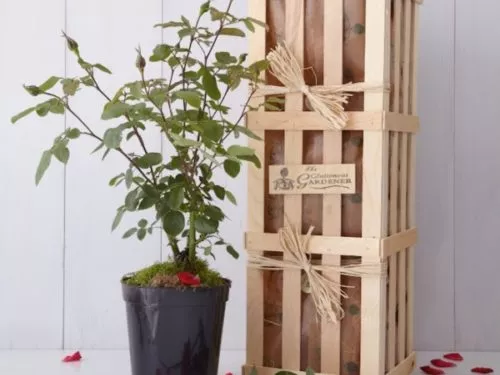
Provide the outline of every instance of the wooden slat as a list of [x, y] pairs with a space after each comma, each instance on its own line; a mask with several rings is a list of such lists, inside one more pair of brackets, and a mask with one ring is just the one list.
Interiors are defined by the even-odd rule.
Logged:
[[[283, 274], [283, 322], [282, 343], [282, 366], [287, 368], [300, 369], [301, 303], [301, 270], [284, 269]], [[299, 64], [303, 67], [304, 51], [304, 0], [288, 0], [286, 6], [286, 15], [285, 38]], [[300, 164], [302, 160], [303, 136], [301, 131], [285, 131], [284, 147], [285, 164]], [[291, 224], [301, 228], [302, 210], [302, 197], [286, 195], [284, 199], [284, 211]], [[286, 94], [285, 101], [285, 111], [301, 111], [303, 104], [303, 95], [300, 93]], [[290, 254], [284, 252], [284, 259], [290, 258]]]
[[[314, 235], [311, 238], [309, 249], [311, 254], [321, 254], [333, 256], [367, 256], [378, 257], [382, 250], [381, 240], [374, 238], [344, 237], [325, 236]], [[258, 251], [281, 252], [278, 234], [270, 233], [246, 232], [246, 250], [254, 252]]]
[[407, 375], [411, 374], [415, 367], [416, 363], [416, 353], [413, 352], [408, 356], [401, 362], [392, 370], [387, 373], [387, 375]]
[[381, 258], [386, 258], [391, 257], [411, 246], [415, 244], [417, 240], [417, 228], [412, 228], [398, 233], [381, 240], [381, 250], [380, 254]]
[[[263, 297], [264, 287], [262, 271], [254, 269], [247, 269], [247, 354], [246, 363], [253, 365], [263, 365], [264, 326], [264, 299]], [[264, 232], [264, 169], [249, 166], [248, 179], [248, 221], [247, 225], [249, 231]], [[249, 57], [250, 61], [255, 61], [265, 58], [265, 28], [257, 28], [255, 33], [251, 34]], [[249, 16], [265, 22], [266, 20], [266, 0], [254, 0], [249, 3]], [[249, 138], [249, 147], [255, 149], [257, 155], [260, 160], [264, 160], [264, 141], [257, 141]], [[262, 102], [262, 99], [253, 99], [251, 105], [256, 106]], [[264, 140], [265, 136], [265, 131], [256, 131], [257, 135]]]
[[[288, 111], [286, 112], [249, 112], [247, 115], [247, 121], [248, 127], [254, 131], [261, 130], [305, 130], [328, 131], [338, 132], [338, 130], [333, 128], [318, 112]], [[418, 117], [412, 116], [406, 116], [396, 113], [377, 111], [355, 112], [347, 112], [349, 119], [347, 124], [344, 130], [387, 131], [394, 131], [417, 132], [419, 129], [419, 121]]]
[[[413, 352], [414, 348], [414, 267], [415, 258], [414, 256], [415, 250], [414, 246], [408, 249], [407, 262], [407, 331], [407, 354]], [[419, 13], [420, 9], [418, 4], [413, 4], [412, 29], [412, 41], [411, 76], [412, 80], [411, 85], [412, 90], [411, 103], [411, 114], [417, 115], [417, 72], [418, 50], [419, 41], [418, 37], [419, 23]], [[409, 158], [408, 162], [409, 168], [408, 199], [408, 224], [413, 228], [416, 224], [416, 196], [415, 192], [416, 188], [416, 182], [415, 178], [416, 168], [416, 135], [410, 135], [409, 146]]]
[[[321, 372], [340, 374], [341, 335], [340, 324], [335, 324], [323, 319], [321, 323]], [[324, 40], [331, 40], [339, 46], [343, 44], [343, 0], [326, 0], [324, 4]], [[323, 200], [323, 235], [332, 236], [341, 236], [341, 195], [324, 195]], [[343, 79], [343, 63], [342, 48], [334, 49], [329, 44], [325, 44], [324, 51], [324, 85], [341, 84]], [[342, 132], [324, 131], [323, 136], [323, 164], [333, 164], [342, 162]], [[322, 255], [322, 264], [338, 266], [341, 264], [341, 255]], [[329, 278], [340, 283], [341, 277], [339, 273], [325, 273]]]
[[[256, 367], [245, 365], [247, 366], [243, 366], [242, 370], [242, 374], [244, 375], [248, 375], [252, 374], [252, 370], [254, 369], [257, 371], [257, 375], [274, 375], [279, 372], [282, 371], [288, 371], [296, 375], [306, 375], [306, 372], [302, 371], [290, 370], [285, 370], [276, 368], [264, 367], [254, 366]], [[315, 375], [335, 375], [337, 374], [329, 373], [325, 373], [321, 372], [323, 373], [315, 373]]]
[[[372, 132], [364, 131], [363, 169], [363, 200], [362, 235], [366, 238], [376, 238], [384, 237], [387, 232], [388, 176], [388, 135], [384, 132]], [[360, 374], [381, 375], [385, 372], [386, 307], [386, 284], [385, 277], [362, 279], [361, 328], [361, 355]], [[389, 76], [390, 44], [390, 18], [391, 0], [366, 0], [366, 19], [365, 78], [366, 82], [387, 82]], [[366, 92], [364, 98], [364, 110], [369, 111], [378, 111], [387, 110], [389, 105], [389, 95], [385, 92]], [[364, 257], [363, 261], [373, 262], [374, 258]]]
[[[402, 25], [403, 37], [402, 44], [403, 48], [402, 65], [402, 70], [403, 74], [401, 92], [402, 90], [402, 102], [399, 104], [403, 114], [409, 114], [410, 106], [410, 76], [411, 48], [412, 27], [411, 22], [412, 3], [411, 0], [403, 0], [403, 17]], [[406, 250], [398, 253], [398, 267], [399, 269], [398, 282], [398, 343], [397, 356], [398, 362], [404, 360], [406, 356], [406, 296], [407, 292], [406, 285], [407, 278], [406, 271], [407, 264], [406, 259]], [[400, 133], [400, 221], [399, 230], [403, 231], [407, 229], [407, 197], [408, 175], [408, 134]]]

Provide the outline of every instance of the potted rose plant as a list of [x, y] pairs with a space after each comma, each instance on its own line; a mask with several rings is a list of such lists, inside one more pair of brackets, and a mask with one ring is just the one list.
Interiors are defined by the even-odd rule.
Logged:
[[[239, 18], [230, 13], [233, 0], [229, 0], [225, 10], [216, 9], [209, 1], [203, 3], [195, 20], [182, 19], [155, 26], [177, 29], [178, 41], [157, 45], [150, 56], [146, 56], [138, 49], [135, 65], [138, 72], [137, 81], [124, 83], [113, 95], [106, 93], [99, 84], [99, 75], [112, 73], [106, 66], [85, 60], [76, 41], [64, 34], [68, 48], [76, 58], [82, 70], [81, 77], [51, 77], [40, 85], [24, 86], [28, 93], [44, 100], [11, 118], [13, 123], [33, 113], [39, 116], [67, 114], [75, 117], [80, 127], [69, 128], [56, 137], [50, 148], [43, 152], [35, 177], [37, 185], [53, 159], [66, 164], [70, 157], [70, 144], [82, 136], [95, 139], [97, 146], [95, 152], [103, 152], [103, 159], [112, 151], [125, 157], [127, 168], [109, 181], [110, 186], [125, 185], [127, 190], [123, 205], [118, 208], [112, 229], [117, 228], [124, 213], [154, 210], [154, 220], [140, 219], [136, 226], [125, 231], [122, 237], [142, 240], [158, 228], [164, 231], [172, 255], [166, 262], [157, 264], [122, 277], [123, 296], [126, 303], [132, 371], [134, 375], [185, 374], [216, 375], [217, 371], [225, 307], [231, 283], [210, 267], [203, 256], [213, 255], [216, 248], [224, 247], [234, 258], [239, 256], [233, 246], [225, 241], [219, 230], [220, 224], [226, 217], [219, 204], [224, 199], [236, 204], [234, 195], [214, 180], [214, 169], [221, 168], [233, 179], [239, 175], [242, 162], [249, 162], [261, 167], [254, 150], [236, 141], [240, 135], [259, 138], [242, 124], [252, 96], [261, 74], [268, 67], [265, 60], [247, 64], [245, 54], [238, 56], [217, 49], [217, 41], [227, 37], [240, 38], [245, 36], [245, 29], [251, 32], [264, 24], [252, 18]], [[110, 125], [101, 135], [72, 104], [72, 98], [81, 90], [93, 90], [105, 100], [101, 119]], [[151, 151], [144, 140], [143, 132], [150, 127], [157, 128], [175, 152], [167, 156]], [[250, 83], [251, 90], [241, 113], [233, 119], [225, 102], [243, 82]], [[152, 78], [147, 75], [148, 64], [163, 63], [171, 69], [165, 78]], [[138, 141], [140, 152], [130, 150], [130, 141]]]

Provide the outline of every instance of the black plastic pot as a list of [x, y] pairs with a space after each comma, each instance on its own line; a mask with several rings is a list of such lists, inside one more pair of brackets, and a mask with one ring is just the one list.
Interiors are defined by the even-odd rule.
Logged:
[[220, 287], [208, 288], [188, 288], [184, 289], [166, 288], [139, 288], [122, 283], [122, 291], [126, 306], [132, 375], [217, 375], [221, 341], [226, 304], [231, 284], [228, 279], [226, 284]]

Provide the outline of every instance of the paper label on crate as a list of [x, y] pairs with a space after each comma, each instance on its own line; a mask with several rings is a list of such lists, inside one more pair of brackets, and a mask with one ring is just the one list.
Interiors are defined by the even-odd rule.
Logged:
[[355, 194], [355, 164], [345, 164], [323, 165], [273, 165], [269, 166], [269, 192], [273, 195], [312, 194]]

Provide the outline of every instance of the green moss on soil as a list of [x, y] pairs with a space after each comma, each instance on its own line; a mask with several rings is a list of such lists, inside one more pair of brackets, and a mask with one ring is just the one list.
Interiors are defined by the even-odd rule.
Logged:
[[171, 260], [161, 263], [157, 263], [136, 272], [132, 277], [123, 279], [123, 282], [129, 285], [141, 287], [147, 287], [151, 286], [152, 280], [158, 276], [175, 276], [180, 272], [187, 271], [199, 276], [202, 286], [209, 287], [213, 287], [223, 285], [225, 282], [221, 275], [216, 271], [211, 269], [206, 261], [198, 258], [188, 271], [184, 265], [185, 264], [179, 264]]

